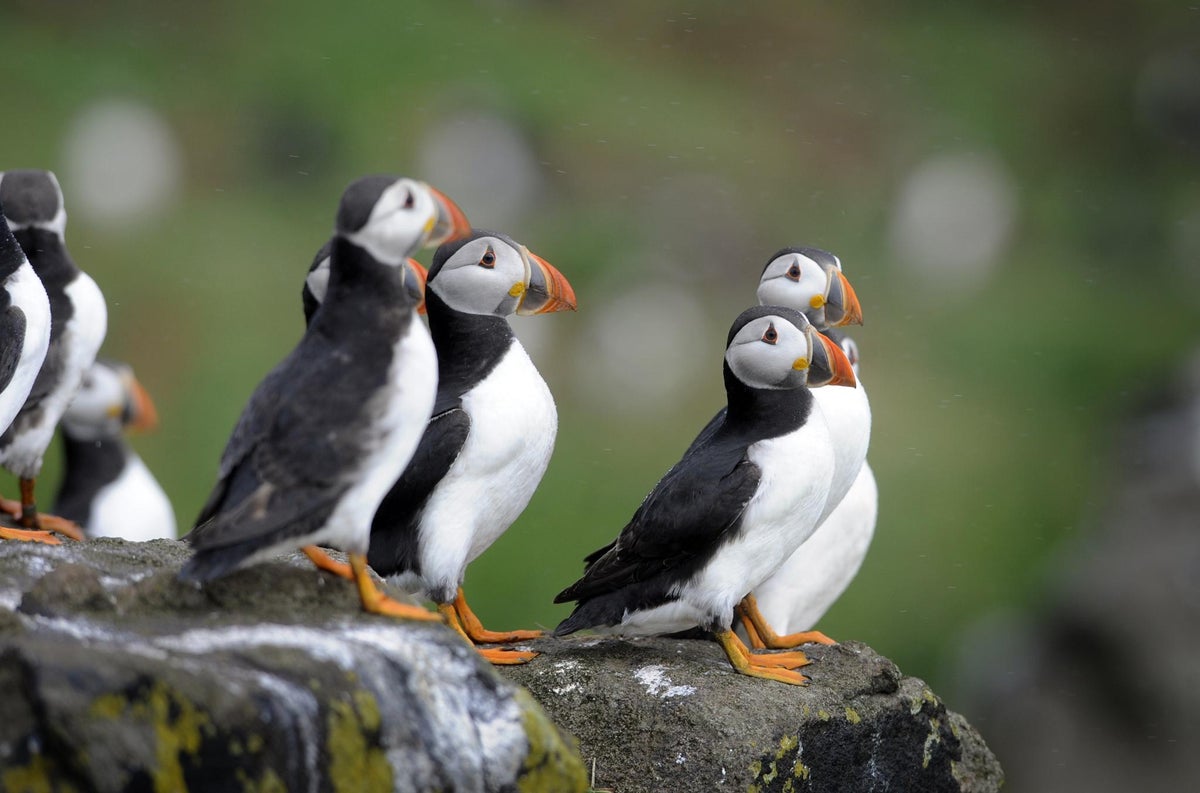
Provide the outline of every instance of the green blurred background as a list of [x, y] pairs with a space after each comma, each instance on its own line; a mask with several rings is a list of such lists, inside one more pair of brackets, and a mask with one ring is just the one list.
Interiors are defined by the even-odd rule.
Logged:
[[612, 538], [721, 402], [721, 354], [729, 322], [754, 300], [755, 279], [770, 253], [801, 242], [837, 251], [863, 303], [867, 324], [856, 330], [875, 417], [871, 457], [882, 493], [876, 541], [857, 580], [819, 627], [836, 638], [863, 640], [938, 687], [964, 629], [992, 611], [1036, 609], [1064, 545], [1105, 498], [1100, 464], [1125, 409], [1168, 377], [1200, 339], [1200, 65], [1200, 13], [1179, 3], [930, 3], [859, 5], [532, 2], [220, 3], [208, 4], [19, 2], [0, 5], [0, 168], [43, 167], [57, 171], [67, 196], [69, 248], [110, 300], [109, 355], [130, 361], [159, 404], [162, 428], [134, 442], [171, 496], [184, 529], [208, 493], [225, 439], [252, 388], [301, 335], [300, 283], [313, 254], [329, 233], [341, 188], [365, 172], [398, 172], [426, 179], [455, 197], [476, 225], [503, 229], [563, 270], [578, 292], [580, 312], [514, 321], [560, 403], [558, 453], [526, 514], [468, 573], [470, 599], [490, 627], [553, 626], [568, 611], [550, 600], [581, 571], [580, 557]]

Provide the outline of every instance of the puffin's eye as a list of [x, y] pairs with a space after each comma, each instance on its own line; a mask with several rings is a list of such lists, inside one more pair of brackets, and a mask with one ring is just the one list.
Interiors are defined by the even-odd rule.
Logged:
[[801, 274], [801, 269], [798, 263], [793, 263], [786, 274], [788, 278], [794, 281], [799, 281]]
[[479, 262], [480, 266], [490, 269], [494, 268], [496, 259], [495, 254], [491, 246], [488, 246], [487, 250]]
[[774, 345], [778, 340], [778, 333], [775, 328], [773, 322], [764, 333], [761, 340], [769, 344]]
[[407, 191], [405, 202], [403, 206], [406, 209], [413, 209], [415, 202], [414, 196], [411, 190]]

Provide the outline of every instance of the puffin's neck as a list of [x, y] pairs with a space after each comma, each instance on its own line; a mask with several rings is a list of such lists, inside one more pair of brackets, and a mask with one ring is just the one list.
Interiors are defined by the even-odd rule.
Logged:
[[804, 387], [783, 390], [751, 388], [736, 377], [726, 362], [724, 366], [724, 378], [728, 404], [725, 423], [729, 430], [762, 438], [777, 437], [788, 433], [803, 425], [812, 409], [813, 399], [810, 389]]
[[441, 299], [434, 290], [427, 287], [425, 297], [430, 330], [438, 354], [439, 370], [438, 406], [443, 410], [445, 399], [455, 400], [486, 376], [507, 352], [514, 341], [514, 335], [506, 319], [500, 316], [465, 313], [452, 308]]
[[48, 292], [63, 288], [75, 278], [80, 271], [69, 255], [61, 237], [51, 231], [34, 227], [27, 227], [12, 232]]
[[403, 276], [400, 269], [380, 263], [365, 250], [341, 237], [334, 240], [327, 292], [320, 311], [312, 317], [312, 327], [337, 336], [351, 335], [369, 340], [375, 337], [391, 345], [397, 337], [396, 333], [413, 321], [414, 301], [403, 287]]

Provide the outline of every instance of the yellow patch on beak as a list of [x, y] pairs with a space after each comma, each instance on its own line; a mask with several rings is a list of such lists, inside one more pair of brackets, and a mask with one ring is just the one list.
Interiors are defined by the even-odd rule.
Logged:
[[424, 233], [427, 235], [431, 233], [434, 229], [436, 225], [436, 216], [431, 216], [425, 224], [424, 229]]
[[120, 418], [123, 412], [123, 405], [111, 405], [105, 411], [105, 415], [109, 418]]
[[813, 296], [810, 301], [810, 306], [814, 309], [818, 309], [822, 308], [826, 304], [826, 300], [824, 296], [819, 294]]
[[794, 362], [792, 366], [793, 369], [802, 371], [807, 369], [809, 366], [809, 360], [805, 357], [798, 357]]
[[508, 294], [514, 298], [522, 296], [526, 289], [525, 284], [521, 282], [517, 282], [508, 290]]

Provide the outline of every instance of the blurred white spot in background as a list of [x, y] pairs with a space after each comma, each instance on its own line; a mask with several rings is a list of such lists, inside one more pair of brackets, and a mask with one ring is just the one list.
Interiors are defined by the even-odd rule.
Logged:
[[146, 105], [130, 99], [109, 98], [96, 101], [85, 107], [71, 122], [64, 143], [64, 167], [63, 180], [69, 214], [98, 225], [129, 226], [152, 219], [165, 210], [178, 195], [183, 167], [180, 152], [173, 133], [161, 115]]
[[704, 308], [698, 295], [674, 283], [660, 282], [641, 285], [630, 291], [611, 291], [589, 312], [590, 322], [577, 343], [573, 360], [578, 396], [593, 408], [610, 413], [653, 417], [671, 412], [678, 401], [688, 399], [685, 389], [706, 373], [719, 378], [721, 354], [705, 354], [710, 337]]
[[507, 233], [532, 206], [540, 191], [541, 179], [533, 149], [523, 132], [507, 120], [494, 115], [474, 112], [451, 116], [430, 127], [418, 147], [419, 172], [423, 179], [443, 191], [459, 204], [475, 226]]
[[1002, 163], [994, 156], [975, 153], [959, 153], [933, 157], [918, 165], [905, 180], [893, 210], [890, 232], [890, 244], [899, 261], [934, 286], [948, 292], [971, 293], [982, 287], [996, 264], [1010, 238], [1017, 209], [1013, 181]]

